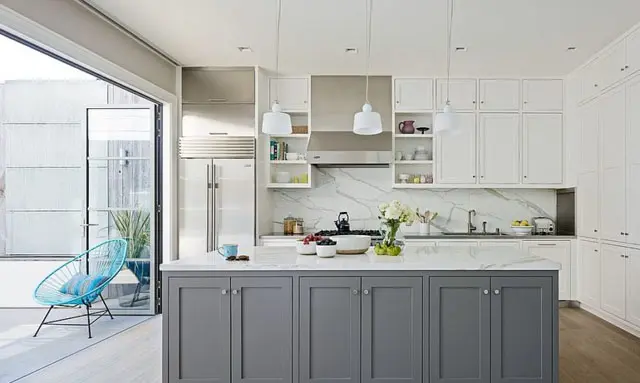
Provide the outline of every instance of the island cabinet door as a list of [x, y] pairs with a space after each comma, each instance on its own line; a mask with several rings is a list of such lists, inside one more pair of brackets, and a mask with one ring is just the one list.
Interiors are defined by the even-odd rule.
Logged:
[[300, 281], [300, 362], [299, 367], [300, 383], [360, 383], [360, 344], [361, 316], [360, 277], [302, 277]]
[[431, 277], [429, 292], [429, 355], [430, 383], [490, 383], [490, 310], [491, 302], [489, 277]]
[[169, 361], [168, 372], [170, 383], [227, 383], [231, 381], [230, 366], [231, 349], [230, 344], [230, 301], [229, 296], [230, 278], [180, 278], [170, 277], [168, 285], [168, 316], [163, 320], [168, 320], [168, 357]]
[[292, 383], [293, 332], [292, 278], [284, 277], [261, 277], [257, 278], [243, 277], [235, 277], [231, 279], [232, 339], [232, 355], [231, 362], [233, 383]]
[[552, 375], [554, 339], [553, 334], [554, 301], [557, 309], [557, 300], [553, 299], [552, 281], [550, 277], [491, 277], [491, 307], [491, 383], [553, 382]]
[[422, 277], [362, 277], [362, 383], [422, 383]]

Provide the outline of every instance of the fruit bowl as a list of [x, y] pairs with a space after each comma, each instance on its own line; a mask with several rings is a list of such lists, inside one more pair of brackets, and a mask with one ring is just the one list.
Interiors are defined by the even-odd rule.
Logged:
[[296, 240], [296, 250], [298, 254], [305, 255], [315, 255], [316, 253], [316, 242], [314, 241], [306, 243], [302, 240], [298, 240], [297, 242]]
[[335, 256], [336, 254], [337, 249], [337, 245], [317, 245], [316, 248], [316, 253], [318, 257], [323, 258], [331, 258]]
[[533, 227], [534, 226], [511, 226], [511, 228], [514, 234], [517, 235], [530, 235], [532, 231]]
[[371, 242], [371, 236], [363, 235], [339, 235], [330, 237], [330, 239], [336, 242], [337, 250], [337, 254], [362, 254], [366, 253], [369, 249]]

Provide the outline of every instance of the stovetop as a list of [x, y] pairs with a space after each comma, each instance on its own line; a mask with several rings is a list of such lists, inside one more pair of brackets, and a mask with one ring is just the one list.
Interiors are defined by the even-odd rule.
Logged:
[[315, 235], [322, 236], [350, 235], [368, 235], [372, 237], [372, 239], [377, 239], [383, 237], [382, 233], [378, 230], [351, 230], [347, 232], [339, 232], [336, 230], [322, 230], [315, 233]]

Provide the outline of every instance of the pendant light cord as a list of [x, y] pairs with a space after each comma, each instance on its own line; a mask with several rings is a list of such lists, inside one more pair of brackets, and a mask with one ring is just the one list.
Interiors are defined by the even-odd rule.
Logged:
[[452, 25], [454, 8], [453, 1], [455, 0], [448, 0], [447, 5], [449, 9], [447, 9], [447, 89], [446, 104], [449, 105], [450, 101], [449, 94], [450, 96], [450, 79], [451, 57], [451, 51], [452, 29]]
[[371, 19], [372, 9], [373, 5], [372, 0], [365, 0], [366, 16], [366, 52], [366, 85], [365, 94], [366, 104], [369, 104], [369, 97], [368, 99], [369, 91], [369, 76], [370, 62], [371, 40]]
[[277, 6], [276, 29], [276, 85], [275, 89], [276, 97], [274, 101], [275, 103], [279, 103], [279, 57], [280, 35], [280, 30], [281, 8], [282, 10], [281, 4], [281, 0], [277, 0]]

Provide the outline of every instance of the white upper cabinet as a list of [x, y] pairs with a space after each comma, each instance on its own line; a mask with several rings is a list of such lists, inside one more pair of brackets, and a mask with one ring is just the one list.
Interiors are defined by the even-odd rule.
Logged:
[[613, 90], [605, 94], [600, 101], [600, 116], [599, 120], [600, 140], [602, 144], [601, 160], [603, 169], [624, 167], [625, 147], [625, 91], [624, 86]]
[[579, 240], [578, 249], [578, 295], [580, 302], [597, 309], [600, 309], [601, 297], [601, 257], [598, 243]]
[[254, 102], [255, 95], [254, 80], [255, 74], [253, 70], [221, 70], [201, 68], [185, 68], [182, 73], [182, 93], [183, 103], [200, 103], [204, 104], [213, 103], [250, 103]]
[[[451, 79], [449, 87], [450, 97], [449, 97], [451, 105], [455, 111], [461, 111], [476, 110], [476, 80], [472, 79]], [[446, 104], [447, 96], [447, 79], [439, 79], [436, 81], [437, 87], [437, 106], [438, 110], [442, 110]]]
[[523, 176], [523, 183], [528, 184], [561, 184], [563, 180], [563, 116], [560, 114], [523, 114], [523, 138], [522, 142], [523, 154], [522, 158]]
[[494, 80], [481, 80], [479, 82], [480, 96], [479, 98], [480, 102], [479, 109], [485, 111], [515, 111], [519, 110], [520, 102], [520, 80], [512, 79], [508, 79], [502, 80], [498, 79]]
[[601, 56], [600, 60], [600, 64], [602, 87], [605, 88], [622, 79], [626, 76], [626, 59], [625, 42], [621, 41], [615, 45]]
[[308, 78], [269, 78], [269, 86], [270, 106], [277, 98], [281, 106], [281, 107], [284, 112], [307, 112], [309, 108], [309, 82]]
[[461, 113], [456, 115], [460, 131], [452, 135], [444, 135], [437, 137], [436, 175], [437, 182], [441, 184], [471, 184], [476, 183], [476, 123], [474, 114], [467, 114]]
[[523, 111], [563, 111], [563, 97], [564, 93], [563, 86], [563, 80], [547, 79], [536, 79], [534, 80], [523, 80], [523, 92], [522, 96], [523, 100]]
[[640, 70], [640, 28], [630, 35], [626, 40], [626, 63], [625, 68], [626, 75], [629, 75], [639, 70]]
[[584, 106], [580, 110], [580, 121], [581, 125], [580, 130], [580, 155], [579, 172], [580, 174], [593, 172], [597, 172], [599, 167], [599, 125], [598, 102], [595, 101]]
[[598, 173], [594, 171], [589, 173], [583, 173], [578, 175], [577, 184], [577, 203], [578, 235], [595, 238], [600, 238], [599, 229], [599, 192]]
[[558, 281], [559, 286], [559, 300], [567, 300], [571, 299], [571, 245], [570, 241], [524, 241], [521, 248], [530, 255], [548, 259], [561, 264]]
[[626, 215], [625, 192], [625, 176], [623, 167], [615, 168], [603, 169], [602, 173], [601, 182], [600, 215], [600, 230], [601, 238], [608, 240], [622, 242], [626, 241], [625, 231], [626, 233]]
[[[626, 210], [631, 213], [627, 215], [627, 222], [626, 233], [628, 233], [626, 240], [629, 243], [640, 244], [640, 208], [640, 108], [637, 107], [640, 105], [640, 78], [636, 78], [629, 83], [626, 92], [627, 103], [626, 112], [626, 123], [627, 127], [626, 131], [626, 169], [627, 203]], [[640, 280], [640, 274], [636, 277]]]
[[627, 320], [637, 326], [640, 326], [640, 294], [637, 292], [640, 292], [640, 250], [630, 249], [626, 249], [627, 255], [626, 262], [626, 294], [627, 292], [626, 301], [626, 320]]
[[625, 318], [626, 308], [626, 287], [625, 283], [626, 275], [626, 248], [604, 244], [601, 246], [602, 254], [602, 260], [601, 264], [602, 270], [601, 282], [602, 286], [601, 292], [602, 296], [601, 308], [604, 310], [623, 319]]
[[405, 79], [395, 79], [395, 111], [426, 111], [434, 109], [433, 96], [433, 79], [410, 78]]
[[602, 82], [600, 78], [600, 63], [599, 59], [596, 59], [583, 68], [581, 72], [581, 100], [585, 100], [591, 98], [595, 96], [599, 93], [602, 88]]
[[479, 182], [483, 184], [514, 184], [519, 182], [519, 153], [520, 131], [520, 118], [519, 114], [492, 114], [487, 113], [479, 115]]

